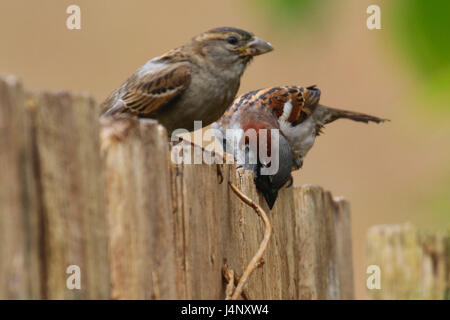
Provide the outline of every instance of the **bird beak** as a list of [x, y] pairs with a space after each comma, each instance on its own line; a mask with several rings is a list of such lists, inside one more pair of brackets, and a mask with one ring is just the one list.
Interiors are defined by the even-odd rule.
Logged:
[[267, 53], [273, 50], [273, 48], [271, 44], [262, 40], [257, 37], [254, 37], [252, 41], [248, 43], [245, 49], [245, 54], [249, 56], [255, 56]]
[[265, 199], [267, 203], [270, 210], [274, 209], [273, 208], [278, 195], [278, 191], [275, 192], [265, 191], [263, 192], [262, 192]]

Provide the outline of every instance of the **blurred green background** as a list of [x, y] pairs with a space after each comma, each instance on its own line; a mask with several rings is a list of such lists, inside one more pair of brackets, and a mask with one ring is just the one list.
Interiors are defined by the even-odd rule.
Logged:
[[408, 67], [412, 68], [418, 81], [423, 83], [425, 93], [421, 97], [416, 106], [427, 104], [437, 115], [450, 112], [450, 106], [448, 102], [450, 97], [450, 2], [443, 0], [424, 1], [416, 0], [401, 0], [391, 2], [392, 9], [389, 13], [388, 18], [392, 23], [392, 39], [397, 45], [396, 49], [407, 58]]
[[[444, 102], [450, 98], [450, 2], [445, 0], [433, 0], [429, 1], [417, 0], [398, 0], [385, 3], [378, 1], [371, 2], [389, 10], [383, 10], [383, 24], [389, 27], [388, 35], [381, 40], [394, 46], [391, 54], [406, 58], [407, 67], [415, 71], [413, 75], [424, 87], [423, 100], [416, 101], [415, 106], [422, 106], [425, 101], [430, 109], [437, 112], [450, 112], [450, 104]], [[255, 7], [263, 3], [262, 10], [270, 13], [272, 22], [276, 28], [283, 32], [289, 32], [290, 27], [297, 25], [314, 23], [319, 24], [324, 18], [323, 12], [329, 10], [340, 4], [331, 4], [329, 0], [316, 1], [312, 0], [263, 0], [254, 2]]]
[[[305, 85], [317, 84], [322, 90], [322, 102], [326, 105], [369, 113], [393, 120], [383, 125], [364, 125], [342, 120], [327, 127], [306, 159], [303, 168], [295, 174], [295, 184], [311, 183], [318, 184], [351, 201], [354, 248], [356, 298], [365, 298], [366, 269], [364, 244], [367, 229], [372, 225], [411, 222], [424, 229], [446, 230], [450, 224], [450, 0], [398, 0], [392, 1], [370, 0], [233, 0], [221, 1], [199, 0], [192, 1], [104, 0], [1, 0], [0, 5], [0, 38], [2, 42], [0, 53], [0, 71], [16, 74], [23, 79], [26, 87], [53, 89], [61, 88], [90, 93], [100, 102], [135, 70], [149, 59], [183, 43], [192, 36], [213, 27], [226, 25], [244, 28], [271, 42], [276, 50], [254, 61], [243, 78], [240, 93], [263, 87], [292, 84]], [[82, 30], [70, 31], [65, 27], [66, 9], [70, 4], [79, 4], [82, 14]], [[381, 7], [381, 30], [367, 30], [367, 7], [374, 4]]]

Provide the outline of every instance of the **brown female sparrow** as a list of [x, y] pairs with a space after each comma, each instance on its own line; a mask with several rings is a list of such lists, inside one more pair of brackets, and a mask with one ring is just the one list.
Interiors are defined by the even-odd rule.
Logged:
[[[321, 91], [315, 86], [306, 87], [294, 86], [284, 86], [252, 91], [236, 98], [233, 104], [219, 120], [212, 125], [216, 138], [226, 152], [233, 154], [239, 164], [246, 170], [254, 171], [254, 181], [258, 190], [262, 192], [270, 209], [274, 206], [278, 192], [289, 180], [292, 184], [291, 172], [302, 167], [304, 157], [312, 147], [317, 136], [321, 133], [323, 126], [340, 118], [344, 118], [367, 123], [372, 122], [379, 123], [387, 120], [356, 112], [340, 110], [324, 106], [319, 103]], [[270, 163], [267, 158], [263, 161], [260, 151], [262, 147], [271, 156]], [[277, 171], [267, 174], [262, 172], [274, 163]], [[251, 131], [255, 132], [257, 143], [252, 145], [249, 141]], [[278, 140], [272, 140], [270, 128], [278, 133]], [[248, 161], [252, 158], [256, 161]]]
[[251, 33], [236, 28], [222, 27], [207, 31], [193, 38], [186, 44], [149, 61], [137, 71], [105, 100], [102, 105], [103, 115], [111, 115], [121, 113], [130, 113], [139, 117], [156, 119], [167, 128], [169, 136], [176, 128], [183, 128], [192, 131], [194, 127], [194, 120], [201, 120], [204, 127], [217, 120], [230, 105], [235, 97], [240, 85], [240, 79], [246, 67], [253, 57], [273, 50], [272, 46], [256, 37]]

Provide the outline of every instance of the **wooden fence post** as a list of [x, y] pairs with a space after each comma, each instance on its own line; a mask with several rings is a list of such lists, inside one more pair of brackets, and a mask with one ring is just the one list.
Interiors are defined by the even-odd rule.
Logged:
[[[261, 194], [256, 190], [251, 173], [236, 169], [235, 165], [220, 165], [202, 164], [175, 163], [181, 158], [192, 153], [194, 149], [178, 152], [183, 143], [170, 150], [165, 129], [152, 120], [138, 120], [127, 117], [98, 119], [98, 107], [90, 97], [65, 93], [25, 93], [16, 79], [9, 77], [0, 80], [0, 165], [4, 171], [0, 185], [0, 242], [6, 245], [0, 247], [0, 298], [89, 299], [224, 299], [225, 285], [222, 273], [223, 268], [232, 268], [239, 277], [257, 250], [264, 233], [264, 226], [257, 214], [239, 199], [229, 187], [230, 182], [262, 207], [268, 214], [273, 232], [263, 259], [264, 263], [252, 273], [245, 287], [247, 299], [336, 299], [353, 297], [353, 289], [349, 206], [345, 201], [333, 199], [330, 193], [316, 186], [291, 187], [281, 190], [275, 208], [269, 210]], [[81, 290], [67, 288], [67, 269], [70, 265], [79, 266], [81, 273]]]
[[448, 299], [450, 295], [450, 234], [427, 234], [419, 231], [409, 223], [404, 225], [385, 225], [372, 227], [369, 231], [367, 239], [368, 265], [374, 265], [379, 266], [381, 273], [381, 288], [368, 290], [369, 297], [373, 299]]
[[334, 218], [336, 234], [336, 245], [338, 266], [340, 275], [339, 278], [340, 291], [341, 299], [349, 300], [354, 299], [353, 259], [352, 246], [352, 233], [351, 226], [350, 203], [342, 197], [336, 197], [333, 199], [335, 204], [334, 209]]
[[[46, 276], [44, 286], [45, 298], [54, 299], [109, 299], [109, 268], [107, 250], [107, 230], [99, 137], [98, 109], [93, 100], [88, 97], [61, 92], [32, 94], [30, 102], [36, 107], [36, 139], [39, 183], [44, 228], [43, 239], [44, 247], [41, 258], [44, 262]], [[79, 266], [81, 271], [81, 290], [69, 290], [66, 286], [66, 280], [70, 275], [65, 272], [70, 265]]]
[[169, 167], [167, 135], [164, 129], [151, 120], [139, 121], [135, 119], [125, 118], [120, 120], [104, 119], [102, 123], [102, 149], [106, 180], [106, 193], [110, 240], [110, 253], [112, 297], [118, 299], [177, 299], [175, 281], [175, 253], [171, 182]]
[[31, 138], [31, 121], [30, 114], [26, 112], [25, 99], [25, 93], [19, 80], [12, 76], [2, 76], [0, 80], [0, 166], [1, 170], [0, 181], [0, 299], [37, 299], [42, 297], [41, 286], [42, 273], [40, 267], [39, 252], [40, 226], [36, 198], [35, 182], [32, 169], [34, 164], [32, 156], [33, 149]]
[[[252, 199], [261, 204], [268, 213], [273, 229], [273, 235], [263, 259], [265, 264], [253, 273], [247, 285], [248, 293], [251, 299], [326, 299], [353, 298], [353, 270], [351, 266], [342, 273], [339, 264], [352, 263], [349, 206], [342, 200], [334, 201], [329, 193], [316, 186], [307, 186], [285, 189], [281, 192], [274, 209], [270, 211], [261, 195], [255, 189], [251, 173], [236, 170], [234, 165], [222, 166], [223, 181], [221, 185], [214, 166], [183, 164], [175, 167], [178, 205], [176, 210], [180, 228], [176, 233], [177, 242], [182, 244], [177, 253], [177, 257], [184, 257], [184, 275], [186, 299], [197, 298], [216, 299], [224, 297], [223, 281], [217, 271], [225, 259], [228, 266], [240, 275], [258, 247], [264, 231], [262, 223], [253, 210], [239, 200], [227, 187], [228, 181], [233, 183]], [[196, 190], [202, 190], [204, 196], [199, 198]], [[337, 231], [348, 233], [337, 238]]]
[[299, 299], [340, 299], [339, 265], [336, 248], [336, 235], [333, 208], [334, 203], [330, 193], [323, 191], [319, 186], [305, 186], [298, 189], [298, 197], [296, 197], [297, 212], [296, 219], [296, 225], [298, 237], [297, 254], [299, 261], [298, 281]]

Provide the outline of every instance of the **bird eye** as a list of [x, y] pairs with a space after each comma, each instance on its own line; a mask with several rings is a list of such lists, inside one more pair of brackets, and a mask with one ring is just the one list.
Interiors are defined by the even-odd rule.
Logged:
[[229, 36], [231, 37], [228, 37], [226, 41], [230, 44], [232, 45], [236, 45], [238, 43], [238, 39], [234, 36]]

